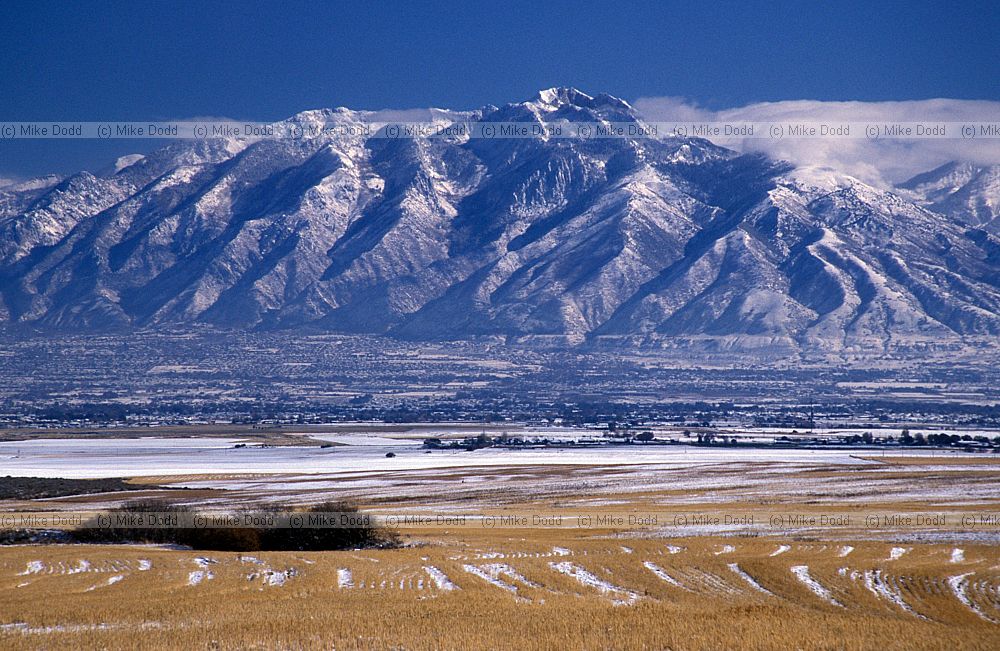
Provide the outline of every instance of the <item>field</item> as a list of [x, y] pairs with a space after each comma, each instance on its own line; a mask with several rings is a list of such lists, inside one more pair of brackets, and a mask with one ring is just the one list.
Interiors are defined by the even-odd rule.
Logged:
[[[293, 445], [251, 452], [233, 449], [230, 439], [184, 443], [183, 452], [224, 469], [238, 466], [227, 455], [245, 455], [254, 472], [191, 473], [189, 463], [164, 461], [177, 455], [177, 442], [148, 441], [135, 450], [131, 484], [147, 484], [148, 489], [7, 501], [6, 508], [70, 512], [103, 509], [139, 494], [167, 496], [209, 509], [267, 501], [305, 505], [334, 497], [351, 498], [368, 511], [387, 518], [405, 515], [448, 519], [431, 523], [396, 520], [404, 545], [399, 549], [238, 553], [131, 545], [26, 545], [0, 547], [0, 648], [330, 649], [996, 649], [1000, 626], [1000, 467], [994, 455], [856, 455], [838, 451], [786, 451], [787, 459], [667, 449], [642, 452], [636, 459], [597, 451], [426, 453], [404, 434], [380, 432], [367, 438], [343, 437], [333, 449]], [[22, 442], [10, 465], [41, 469], [51, 455], [53, 474], [70, 468], [52, 441], [34, 451]], [[104, 476], [121, 461], [96, 448], [92, 459], [79, 459], [80, 475]], [[656, 518], [636, 524], [613, 519], [630, 515]], [[533, 524], [532, 515], [562, 519]]]
[[25, 547], [5, 550], [0, 575], [6, 623], [1, 635], [4, 648], [271, 648], [553, 649], [560, 648], [699, 649], [871, 648], [904, 649], [995, 649], [1000, 607], [1000, 574], [994, 547], [830, 542], [735, 538], [644, 539], [615, 541], [599, 538], [532, 535], [519, 538], [461, 535], [441, 540], [428, 533], [425, 545], [401, 550], [310, 553], [199, 553], [135, 547]]

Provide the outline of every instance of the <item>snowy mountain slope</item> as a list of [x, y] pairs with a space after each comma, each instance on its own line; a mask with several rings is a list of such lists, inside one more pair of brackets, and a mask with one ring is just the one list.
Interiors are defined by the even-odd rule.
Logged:
[[[966, 178], [962, 187], [989, 188], [989, 174], [951, 170], [889, 194], [830, 170], [802, 170], [758, 156], [743, 156], [700, 139], [436, 138], [365, 138], [358, 129], [301, 139], [180, 141], [146, 156], [121, 159], [101, 173], [0, 188], [0, 319], [14, 325], [102, 329], [202, 322], [228, 327], [309, 328], [433, 339], [493, 335], [531, 341], [657, 346], [697, 340], [717, 347], [830, 348], [915, 345], [1000, 334], [1000, 240], [979, 212], [974, 222], [941, 206], [955, 195], [941, 192]], [[548, 89], [530, 101], [441, 116], [486, 122], [640, 122], [627, 103], [607, 95], [589, 96], [573, 89]], [[303, 126], [360, 124], [366, 113], [337, 109], [303, 112], [286, 121]]]
[[963, 220], [971, 225], [989, 228], [995, 233], [1000, 232], [1000, 165], [978, 165], [953, 161], [940, 167], [912, 178], [897, 187], [901, 194], [928, 208]]

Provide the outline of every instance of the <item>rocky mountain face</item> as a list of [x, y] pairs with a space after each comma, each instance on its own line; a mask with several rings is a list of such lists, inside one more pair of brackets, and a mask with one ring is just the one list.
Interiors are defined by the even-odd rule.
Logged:
[[[0, 188], [0, 321], [42, 328], [108, 329], [194, 323], [243, 328], [305, 328], [436, 340], [494, 336], [524, 342], [657, 346], [690, 345], [768, 349], [921, 346], [1000, 335], [1000, 242], [996, 220], [996, 172], [957, 165], [916, 178], [892, 194], [829, 170], [803, 170], [758, 156], [741, 155], [701, 139], [433, 138], [368, 138], [354, 134], [300, 139], [179, 141], [145, 157], [125, 157], [99, 176], [88, 173]], [[454, 115], [481, 122], [641, 122], [628, 104], [607, 94], [591, 97], [573, 89], [550, 89], [530, 101]], [[303, 112], [288, 121], [300, 125], [359, 124], [367, 114], [338, 109]]]

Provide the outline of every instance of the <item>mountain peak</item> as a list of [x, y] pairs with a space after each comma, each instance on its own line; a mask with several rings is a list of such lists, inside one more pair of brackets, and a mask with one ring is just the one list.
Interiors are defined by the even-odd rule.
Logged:
[[598, 94], [595, 98], [573, 87], [553, 87], [539, 91], [534, 102], [552, 109], [556, 109], [568, 106], [593, 109], [608, 108], [618, 110], [631, 111], [632, 107], [628, 103], [621, 99], [606, 93]]
[[559, 106], [569, 104], [575, 105], [588, 104], [593, 101], [593, 97], [573, 87], [552, 87], [538, 91], [536, 98], [537, 102], [553, 106]]

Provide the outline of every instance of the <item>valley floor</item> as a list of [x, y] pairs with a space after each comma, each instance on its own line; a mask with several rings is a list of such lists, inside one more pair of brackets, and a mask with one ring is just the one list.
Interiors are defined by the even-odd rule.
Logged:
[[[195, 473], [183, 458], [171, 473], [167, 462], [178, 450], [160, 453], [159, 475], [141, 474], [146, 465], [136, 464], [129, 482], [160, 487], [3, 502], [3, 510], [76, 513], [104, 509], [138, 495], [168, 497], [206, 508], [224, 508], [263, 501], [305, 505], [336, 498], [352, 499], [368, 512], [397, 519], [401, 548], [351, 551], [238, 553], [131, 545], [14, 545], [0, 548], [0, 648], [326, 649], [638, 649], [661, 650], [770, 649], [995, 649], [1000, 629], [1000, 462], [995, 455], [966, 454], [863, 457], [840, 452], [756, 459], [665, 449], [631, 461], [593, 453], [555, 463], [515, 452], [424, 453], [405, 438], [381, 435], [339, 440], [322, 472], [291, 472], [287, 458], [276, 472]], [[173, 441], [210, 459], [239, 453], [230, 441]], [[353, 466], [365, 458], [380, 459], [397, 445], [402, 463], [361, 472]], [[20, 456], [40, 464], [58, 443], [28, 455], [23, 441]], [[98, 461], [80, 455], [76, 466], [100, 475]], [[56, 465], [67, 468], [63, 452], [56, 451]], [[401, 515], [423, 516], [426, 520], [405, 522]], [[561, 517], [559, 525], [532, 517]], [[281, 454], [306, 454], [299, 445]]]

